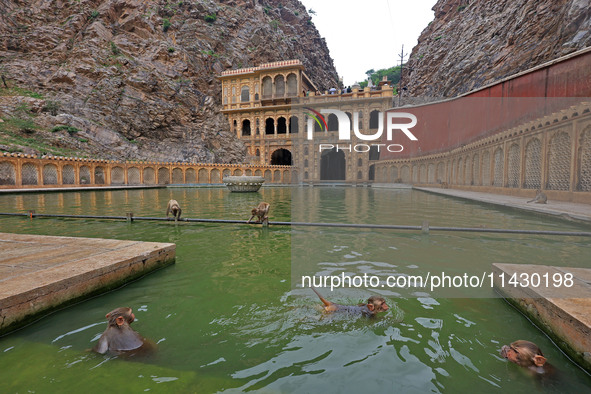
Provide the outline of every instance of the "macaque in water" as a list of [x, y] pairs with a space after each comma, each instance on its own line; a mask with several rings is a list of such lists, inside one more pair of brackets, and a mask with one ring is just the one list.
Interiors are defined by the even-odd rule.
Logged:
[[248, 221], [247, 223], [250, 223], [255, 216], [259, 217], [257, 223], [264, 223], [268, 224], [268, 211], [269, 213], [270, 204], [266, 202], [260, 202], [257, 207], [252, 209], [251, 212], [252, 216], [251, 217]]
[[536, 197], [535, 195], [534, 199], [527, 201], [527, 203], [532, 203], [530, 202], [545, 204], [547, 203], [547, 196], [540, 190], [542, 189], [538, 189], [536, 192]]
[[387, 311], [389, 308], [384, 298], [379, 296], [370, 296], [366, 303], [363, 303], [356, 306], [346, 306], [334, 303], [323, 298], [317, 290], [312, 287], [312, 289], [320, 299], [324, 305], [324, 310], [328, 312], [344, 312], [354, 314], [361, 314], [367, 317], [373, 317], [378, 313]]
[[500, 351], [501, 356], [518, 365], [527, 369], [535, 374], [554, 374], [554, 367], [549, 364], [543, 355], [541, 349], [535, 344], [531, 342], [523, 340], [518, 340], [508, 345], [503, 345]]
[[167, 210], [166, 211], [166, 215], [167, 219], [170, 212], [173, 215], [175, 222], [180, 218], [182, 211], [179, 204], [176, 200], [172, 199], [168, 202]]
[[132, 309], [127, 307], [121, 307], [109, 312], [106, 316], [108, 322], [108, 326], [99, 339], [97, 344], [92, 350], [103, 355], [108, 352], [116, 355], [123, 354], [133, 355], [139, 352], [150, 351], [154, 349], [155, 345], [150, 341], [144, 338], [131, 328], [130, 325], [135, 319]]

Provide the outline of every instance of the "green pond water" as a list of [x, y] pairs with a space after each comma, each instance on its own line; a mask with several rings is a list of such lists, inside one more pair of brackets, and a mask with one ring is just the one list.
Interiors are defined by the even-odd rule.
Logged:
[[[322, 314], [317, 297], [308, 289], [301, 289], [298, 278], [303, 274], [329, 275], [333, 274], [410, 275], [445, 272], [490, 272], [490, 264], [498, 262], [586, 267], [591, 259], [591, 243], [588, 238], [531, 235], [451, 233], [384, 230], [270, 227], [265, 229], [257, 225], [125, 221], [0, 217], [1, 232], [107, 238], [176, 243], [176, 263], [116, 290], [60, 310], [0, 339], [0, 393], [151, 392], [191, 393], [240, 392], [281, 393], [385, 393], [532, 392], [585, 392], [591, 387], [591, 377], [571, 362], [539, 329], [486, 287], [459, 299], [425, 289], [355, 288], [322, 289], [325, 296], [335, 302], [355, 304], [376, 293], [385, 296], [392, 310], [374, 319]], [[590, 231], [589, 226], [533, 214], [413, 191], [363, 188], [292, 188], [268, 187], [258, 193], [238, 194], [219, 188], [183, 188], [0, 195], [0, 212], [24, 212], [108, 215], [164, 216], [167, 201], [172, 197], [180, 202], [184, 217], [199, 218], [249, 219], [248, 210], [263, 200], [271, 204], [271, 221], [300, 221], [420, 225], [424, 219], [432, 226], [449, 226], [574, 231]], [[138, 320], [132, 324], [137, 331], [158, 343], [158, 352], [151, 357], [129, 361], [88, 352], [106, 327], [105, 313], [118, 306], [132, 306]], [[500, 346], [522, 338], [538, 343], [548, 360], [559, 370], [559, 376], [550, 382], [539, 382], [499, 356]]]

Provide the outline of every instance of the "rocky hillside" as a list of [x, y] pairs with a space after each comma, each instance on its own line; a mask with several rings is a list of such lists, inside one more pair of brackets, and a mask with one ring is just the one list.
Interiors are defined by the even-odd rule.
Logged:
[[439, 0], [434, 7], [435, 18], [423, 31], [409, 59], [410, 74], [403, 74], [411, 96], [451, 97], [466, 92], [591, 45], [591, 6], [589, 0]]
[[[29, 153], [75, 152], [84, 151], [96, 157], [112, 159], [145, 159], [162, 161], [239, 162], [245, 159], [244, 145], [230, 133], [226, 120], [220, 113], [221, 84], [215, 77], [225, 70], [256, 65], [265, 62], [297, 58], [302, 60], [315, 83], [322, 88], [336, 85], [337, 75], [324, 40], [320, 37], [304, 7], [296, 0], [36, 0], [0, 0], [0, 121], [0, 149], [20, 150]], [[38, 147], [25, 141], [39, 143]]]

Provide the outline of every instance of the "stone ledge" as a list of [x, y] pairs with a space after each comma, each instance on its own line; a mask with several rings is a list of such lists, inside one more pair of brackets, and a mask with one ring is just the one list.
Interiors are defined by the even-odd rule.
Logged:
[[[583, 368], [591, 373], [591, 269], [558, 267], [538, 265], [504, 264], [493, 264], [492, 268], [495, 275], [495, 289], [553, 339], [558, 346]], [[567, 287], [542, 286], [538, 287], [515, 287], [508, 284], [508, 279], [513, 275], [527, 274], [529, 278], [534, 273], [541, 275], [548, 274], [551, 279], [553, 274], [559, 274], [563, 277], [568, 273], [573, 275], [573, 287]], [[501, 283], [501, 274], [505, 279]]]
[[[0, 256], [19, 251], [21, 246], [26, 246], [17, 260], [9, 258], [0, 259], [0, 335], [25, 325], [34, 319], [56, 309], [93, 295], [102, 293], [122, 285], [161, 267], [174, 263], [176, 248], [176, 244], [100, 239], [12, 234], [0, 233]], [[42, 258], [44, 252], [59, 257], [46, 260]], [[88, 250], [86, 257], [81, 255], [80, 250]]]

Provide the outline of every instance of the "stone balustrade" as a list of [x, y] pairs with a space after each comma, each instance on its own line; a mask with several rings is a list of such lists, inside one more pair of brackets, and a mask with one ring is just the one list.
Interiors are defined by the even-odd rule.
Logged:
[[578, 105], [478, 139], [454, 149], [438, 153], [428, 154], [401, 159], [383, 160], [375, 164], [375, 181], [379, 183], [403, 183], [421, 186], [431, 186], [436, 185], [458, 189], [520, 196], [533, 198], [537, 189], [543, 190], [550, 200], [578, 202], [591, 204], [591, 102], [584, 102]]
[[298, 175], [292, 166], [278, 166], [251, 164], [172, 163], [145, 161], [121, 161], [68, 157], [46, 156], [40, 158], [35, 155], [0, 152], [0, 189], [46, 188], [63, 187], [80, 187], [162, 185], [222, 184], [222, 177], [243, 175], [264, 177], [267, 183], [279, 184], [297, 182]]

